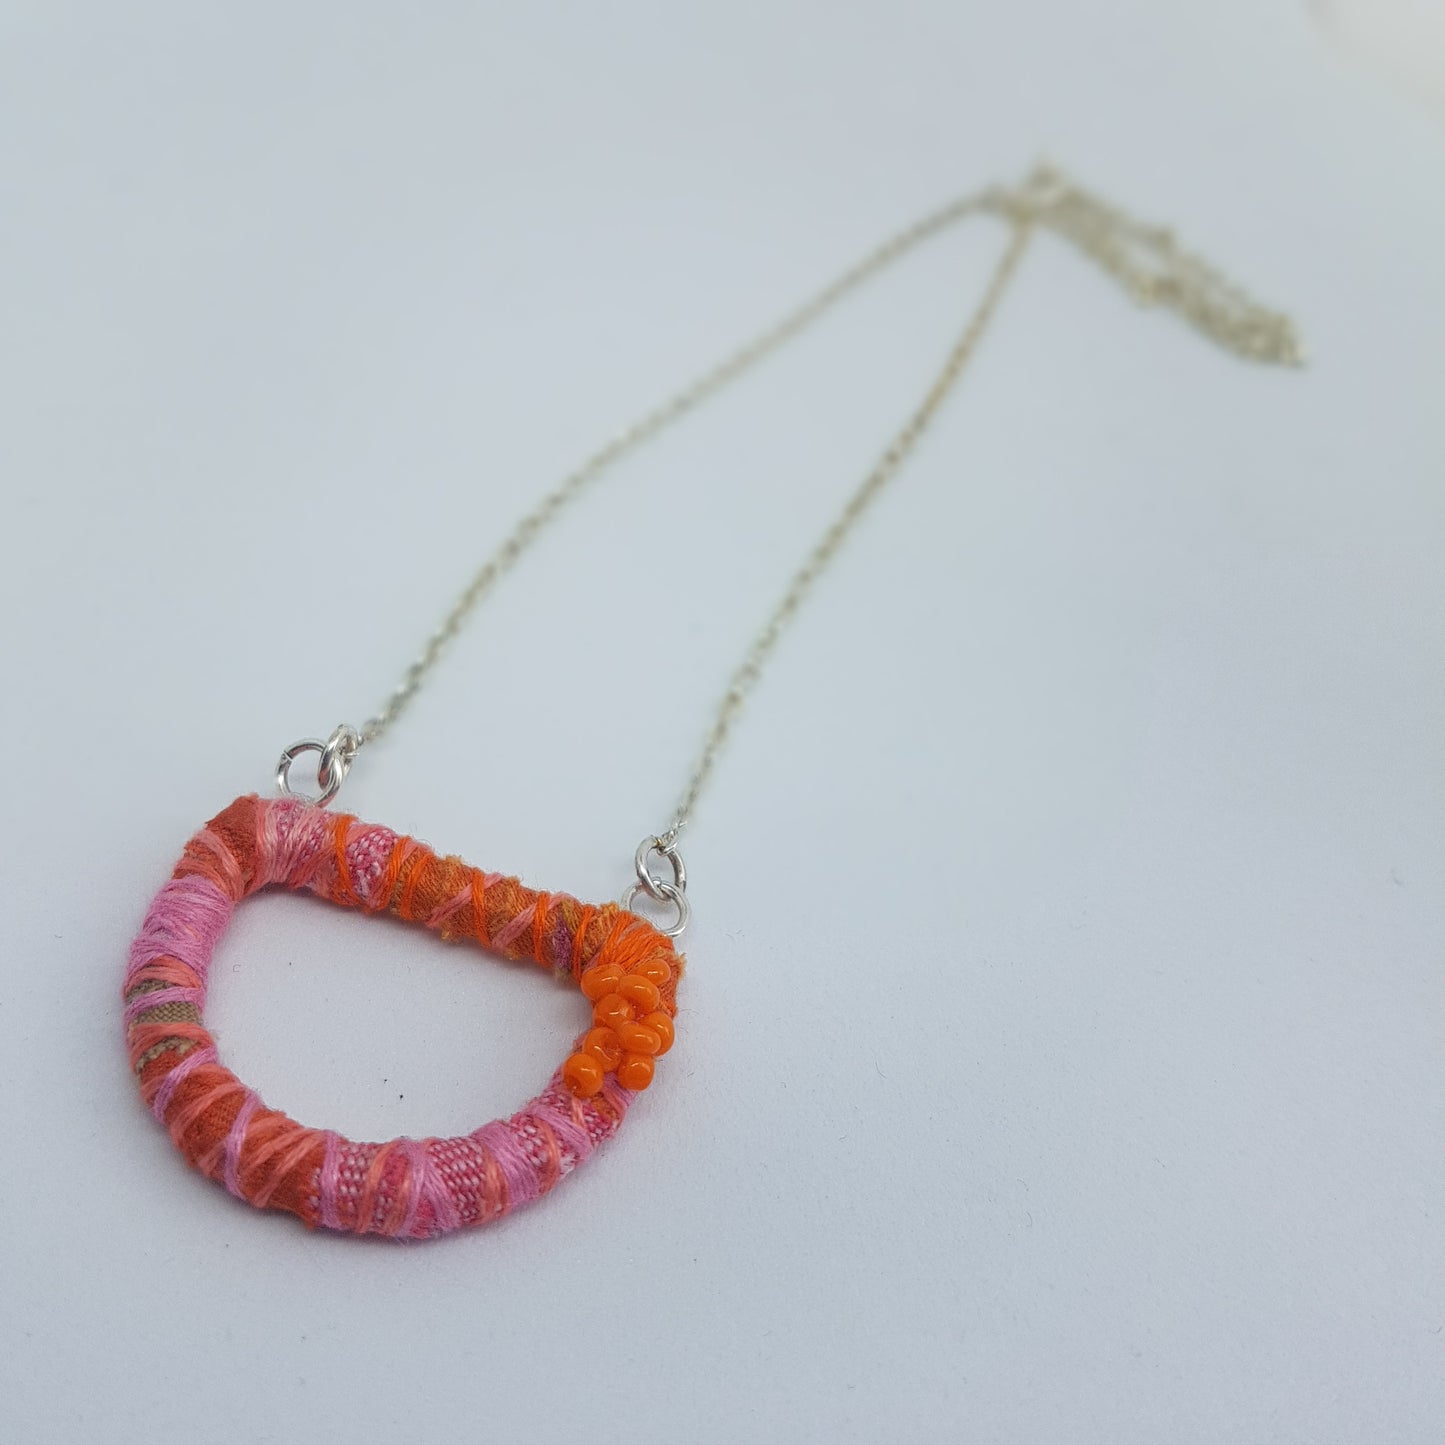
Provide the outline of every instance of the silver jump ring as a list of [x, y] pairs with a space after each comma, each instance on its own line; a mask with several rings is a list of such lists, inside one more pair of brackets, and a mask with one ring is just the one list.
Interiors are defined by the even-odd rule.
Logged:
[[[275, 773], [277, 788], [283, 795], [295, 797], [311, 806], [325, 806], [337, 793], [348, 772], [359, 744], [359, 738], [354, 729], [343, 724], [333, 731], [326, 743], [314, 738], [301, 740], [290, 745], [281, 754]], [[300, 756], [313, 752], [319, 755], [317, 777], [321, 792], [312, 796], [293, 788], [289, 779], [291, 767]]]
[[[691, 918], [691, 908], [685, 892], [674, 884], [661, 880], [653, 879], [653, 886], [658, 890], [654, 897], [660, 896], [659, 901], [668, 901], [676, 908], [677, 917], [671, 927], [664, 927], [654, 924], [658, 931], [670, 938], [676, 938], [686, 930]], [[641, 884], [629, 885], [622, 897], [621, 905], [626, 911], [634, 912], [633, 905], [639, 894], [645, 891]]]
[[[638, 888], [645, 892], [656, 901], [669, 901], [669, 895], [664, 890], [670, 887], [684, 894], [687, 887], [686, 869], [680, 854], [675, 845], [655, 836], [644, 838], [639, 844], [634, 856], [634, 867]], [[648, 866], [650, 855], [655, 852], [666, 858], [671, 867], [673, 876], [671, 885], [653, 875]]]
[[334, 730], [323, 749], [318, 767], [318, 782], [324, 790], [335, 782], [337, 789], [345, 779], [360, 744], [359, 736], [353, 728], [344, 724]]

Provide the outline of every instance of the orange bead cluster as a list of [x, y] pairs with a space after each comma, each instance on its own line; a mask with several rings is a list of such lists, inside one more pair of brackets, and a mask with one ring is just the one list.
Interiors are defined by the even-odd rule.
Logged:
[[668, 1051], [674, 1041], [673, 1005], [666, 991], [674, 970], [666, 958], [654, 953], [627, 968], [615, 962], [600, 962], [585, 968], [580, 977], [581, 990], [593, 1004], [593, 1025], [579, 1048], [563, 1063], [562, 1078], [573, 1095], [587, 1098], [599, 1092], [608, 1073], [613, 1073], [621, 1086], [632, 1091], [644, 1090], [652, 1081], [656, 1058]]

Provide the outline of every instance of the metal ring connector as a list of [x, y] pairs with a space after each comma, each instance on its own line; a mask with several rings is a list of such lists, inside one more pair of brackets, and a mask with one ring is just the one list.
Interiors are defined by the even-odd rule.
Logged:
[[[629, 912], [635, 911], [633, 906], [640, 894], [645, 894], [656, 902], [673, 904], [677, 916], [672, 926], [658, 930], [667, 936], [674, 939], [684, 932], [690, 920], [691, 908], [686, 895], [687, 873], [681, 856], [672, 840], [675, 834], [666, 836], [647, 836], [639, 843], [634, 856], [635, 883], [630, 885], [622, 897], [621, 906]], [[653, 874], [649, 867], [649, 859], [653, 853], [661, 855], [670, 865], [673, 877], [670, 882]]]
[[[361, 744], [361, 737], [353, 727], [343, 724], [338, 726], [324, 743], [318, 739], [303, 739], [286, 748], [279, 759], [275, 776], [278, 790], [285, 796], [293, 796], [312, 806], [324, 806], [335, 796], [346, 776]], [[291, 767], [298, 757], [311, 752], [319, 754], [317, 777], [320, 793], [311, 796], [292, 788], [289, 780]]]
[[656, 852], [667, 860], [672, 870], [672, 887], [682, 892], [686, 892], [687, 884], [686, 869], [680, 854], [675, 845], [655, 836], [642, 839], [634, 855], [634, 868], [638, 887], [656, 901], [664, 901], [668, 897], [663, 891], [664, 881], [653, 876], [648, 866], [649, 855]]
[[[678, 916], [670, 927], [654, 926], [667, 937], [676, 938], [686, 930], [691, 918], [691, 906], [683, 890], [669, 882], [653, 879], [652, 883], [657, 892], [649, 895], [664, 901], [671, 902]], [[633, 906], [639, 894], [645, 891], [641, 884], [633, 884], [624, 892], [620, 905], [629, 912], [635, 911]]]
[[323, 749], [318, 767], [318, 781], [323, 789], [329, 788], [334, 780], [338, 788], [345, 778], [360, 746], [360, 738], [356, 731], [348, 725], [342, 724], [334, 730]]

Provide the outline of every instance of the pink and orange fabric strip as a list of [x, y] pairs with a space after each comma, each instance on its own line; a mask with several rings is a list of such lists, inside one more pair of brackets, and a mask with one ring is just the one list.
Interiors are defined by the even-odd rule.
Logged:
[[[533, 891], [511, 877], [484, 872], [388, 829], [288, 799], [239, 798], [191, 839], [171, 879], [159, 892], [132, 947], [123, 989], [127, 1044], [144, 1100], [191, 1164], [255, 1207], [292, 1212], [312, 1227], [416, 1239], [487, 1223], [549, 1192], [619, 1128], [636, 1092], [651, 1082], [655, 1058], [671, 1046], [682, 960], [670, 940], [645, 920], [614, 905], [587, 905], [565, 894]], [[577, 984], [593, 1003], [593, 1025], [539, 1095], [515, 1114], [458, 1137], [357, 1143], [329, 1130], [305, 1127], [266, 1105], [221, 1062], [203, 1019], [209, 963], [237, 902], [270, 885], [284, 886], [370, 913], [386, 912], [510, 959], [528, 959]]]

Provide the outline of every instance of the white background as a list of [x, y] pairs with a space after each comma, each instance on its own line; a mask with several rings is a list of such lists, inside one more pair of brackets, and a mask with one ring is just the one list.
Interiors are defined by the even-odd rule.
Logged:
[[[1353, 48], [1324, 6], [1059, 3], [86, 6], [11, 1], [0, 14], [0, 444], [4, 803], [0, 1434], [14, 1442], [608, 1441], [1433, 1442], [1445, 1435], [1445, 428], [1445, 109], [1419, 46]], [[473, 567], [536, 496], [604, 436], [897, 226], [962, 190], [1019, 175], [1040, 152], [1181, 236], [1301, 321], [1312, 365], [1293, 374], [1238, 363], [1165, 316], [1145, 315], [1057, 240], [1037, 245], [960, 395], [781, 645], [686, 840], [697, 913], [678, 1046], [621, 1136], [552, 1198], [490, 1230], [415, 1248], [311, 1234], [190, 1174], [138, 1102], [121, 1047], [118, 988], [127, 942], [187, 836], [238, 792], [263, 788], [281, 745], [372, 709]], [[726, 675], [810, 539], [897, 425], [977, 293], [1001, 234], [982, 220], [939, 241], [589, 495], [496, 594], [394, 734], [361, 757], [346, 807], [486, 866], [595, 899], [620, 891], [637, 837], [663, 823]], [[209, 1013], [227, 1060], [275, 1106], [363, 1137], [462, 1131], [519, 1105], [555, 1065], [583, 1014], [575, 994], [401, 928], [285, 896], [247, 904], [219, 952]]]

